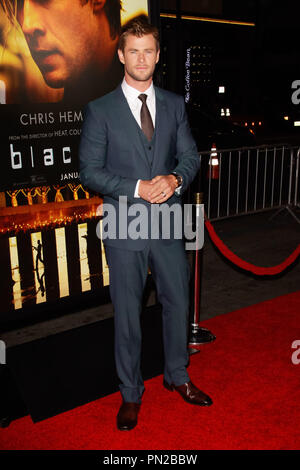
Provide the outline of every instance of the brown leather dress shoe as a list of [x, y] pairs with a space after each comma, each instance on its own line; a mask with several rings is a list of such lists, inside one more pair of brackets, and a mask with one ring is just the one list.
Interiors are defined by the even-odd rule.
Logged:
[[202, 406], [209, 406], [213, 403], [210, 397], [200, 390], [190, 381], [184, 384], [179, 386], [175, 386], [174, 384], [168, 384], [164, 379], [163, 384], [167, 390], [172, 391], [176, 390], [182, 397], [188, 403], [197, 405]]
[[117, 417], [117, 426], [119, 430], [126, 430], [128, 431], [133, 429], [137, 424], [138, 413], [140, 408], [140, 404], [137, 403], [123, 402], [119, 410]]

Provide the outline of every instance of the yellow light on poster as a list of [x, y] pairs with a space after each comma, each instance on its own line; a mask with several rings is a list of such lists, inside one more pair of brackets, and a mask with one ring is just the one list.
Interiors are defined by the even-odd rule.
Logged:
[[78, 224], [78, 232], [79, 254], [80, 266], [81, 278], [81, 282], [82, 292], [87, 291], [91, 289], [90, 274], [88, 261], [87, 246], [87, 238], [88, 234], [87, 229], [87, 224], [85, 223], [83, 224]]
[[148, 1], [146, 0], [127, 0], [123, 1], [123, 9], [121, 12], [121, 20], [122, 24], [126, 23], [128, 21], [132, 18], [141, 14], [148, 14]]
[[11, 268], [13, 284], [13, 305], [15, 309], [23, 308], [22, 307], [21, 284], [21, 280], [19, 266], [19, 260], [17, 242], [17, 237], [9, 237], [9, 247], [11, 264]]
[[55, 231], [56, 243], [57, 259], [58, 277], [59, 281], [59, 285], [60, 297], [64, 297], [69, 295], [69, 283], [68, 279], [67, 258], [66, 249], [65, 228], [56, 228]]
[[32, 250], [34, 271], [35, 284], [36, 300], [36, 304], [41, 303], [46, 301], [45, 276], [44, 261], [42, 241], [42, 236], [41, 232], [32, 232], [31, 235]]

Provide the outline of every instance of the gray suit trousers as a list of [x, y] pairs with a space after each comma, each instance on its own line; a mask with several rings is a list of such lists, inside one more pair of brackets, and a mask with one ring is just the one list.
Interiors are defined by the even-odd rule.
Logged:
[[144, 388], [140, 367], [141, 345], [141, 334], [140, 319], [142, 298], [149, 267], [155, 282], [159, 301], [162, 306], [164, 353], [164, 379], [169, 383], [180, 385], [190, 380], [186, 369], [189, 358], [187, 345], [188, 333], [189, 285], [189, 265], [182, 240], [169, 241], [157, 240], [151, 240], [145, 249], [140, 251], [125, 250], [109, 246], [105, 247], [106, 255], [110, 273], [110, 292], [115, 314], [115, 358], [117, 373], [121, 382], [120, 389], [124, 401], [140, 403]]

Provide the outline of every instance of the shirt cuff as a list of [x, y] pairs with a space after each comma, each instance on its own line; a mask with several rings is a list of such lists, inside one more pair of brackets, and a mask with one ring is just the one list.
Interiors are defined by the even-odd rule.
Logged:
[[182, 185], [181, 185], [175, 189], [175, 193], [176, 195], [180, 195], [181, 193], [181, 191]]
[[136, 185], [134, 194], [134, 198], [140, 198], [139, 194], [138, 190], [139, 192], [139, 184], [141, 180], [138, 180]]

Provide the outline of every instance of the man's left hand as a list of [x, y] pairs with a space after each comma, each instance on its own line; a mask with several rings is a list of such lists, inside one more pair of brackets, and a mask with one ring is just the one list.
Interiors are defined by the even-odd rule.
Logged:
[[177, 187], [177, 180], [174, 175], [170, 174], [171, 175], [159, 175], [151, 180], [152, 189], [149, 193], [149, 198], [151, 203], [162, 203], [168, 200], [174, 193]]

